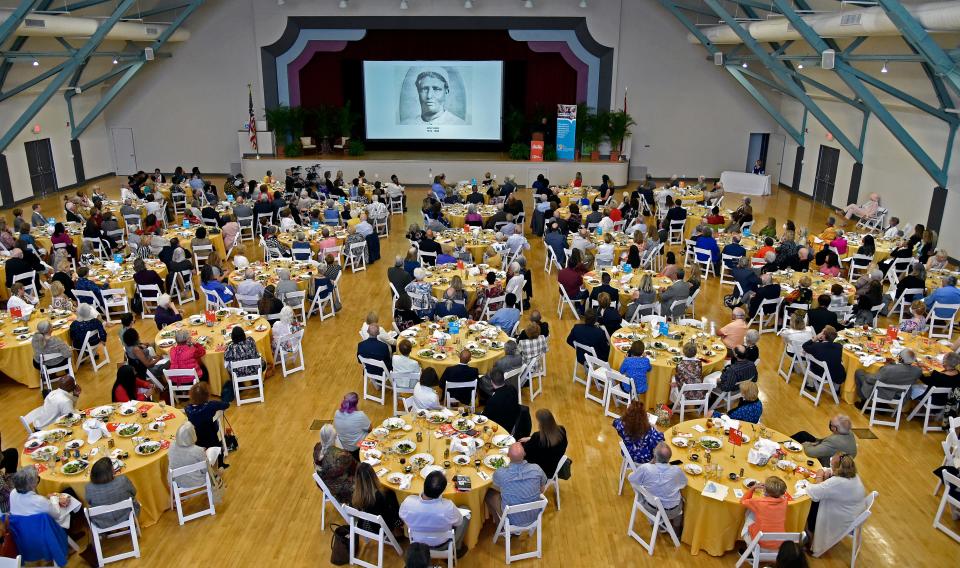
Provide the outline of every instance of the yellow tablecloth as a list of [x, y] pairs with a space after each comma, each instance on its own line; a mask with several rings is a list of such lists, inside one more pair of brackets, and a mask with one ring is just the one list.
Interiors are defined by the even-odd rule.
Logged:
[[[446, 369], [459, 363], [459, 353], [467, 344], [477, 342], [483, 337], [479, 331], [471, 331], [466, 320], [461, 320], [460, 333], [446, 340], [446, 345], [442, 347], [438, 346], [435, 340], [431, 339], [433, 332], [441, 329], [441, 324], [421, 324], [410, 328], [401, 333], [401, 338], [406, 338], [414, 342], [414, 347], [411, 353], [411, 358], [415, 359], [423, 367], [431, 367], [441, 376]], [[481, 375], [488, 373], [492, 368], [494, 363], [505, 355], [503, 348], [494, 349], [489, 346], [480, 345], [481, 349], [486, 351], [485, 355], [472, 357], [470, 366], [478, 369]], [[504, 343], [509, 339], [506, 333], [500, 330], [492, 340]], [[440, 360], [432, 355], [419, 355], [422, 350], [429, 349], [435, 354], [441, 353], [445, 356]], [[486, 329], [484, 322], [475, 322], [475, 330]], [[444, 323], [443, 330], [447, 331]]]
[[[890, 349], [891, 343], [887, 336], [887, 329], [871, 328], [867, 330], [859, 329], [851, 329], [841, 330], [839, 334], [847, 343], [861, 346], [862, 352], [845, 347], [842, 358], [846, 376], [841, 395], [844, 401], [852, 404], [857, 402], [855, 375], [857, 370], [862, 369], [870, 373], [875, 373], [885, 364], [895, 361]], [[941, 344], [922, 335], [898, 332], [898, 341], [905, 347], [913, 350], [917, 357], [919, 365], [926, 375], [935, 370], [942, 371], [944, 367], [934, 358], [950, 351], [949, 347]], [[864, 367], [858, 356], [864, 352], [885, 357], [886, 361]]]
[[[849, 281], [843, 278], [826, 277], [816, 272], [779, 271], [772, 273], [774, 282], [796, 288], [801, 277], [806, 276], [810, 278], [812, 294], [814, 300], [819, 296], [825, 294], [829, 295], [833, 284], [840, 284], [844, 289], [845, 294], [847, 295], [849, 304], [854, 304], [856, 300], [856, 289]], [[781, 296], [786, 296], [791, 292], [784, 288], [781, 291]]]
[[[443, 214], [449, 221], [452, 227], [458, 229], [462, 229], [465, 223], [465, 216], [467, 212], [467, 206], [463, 205], [450, 205], [443, 207]], [[478, 209], [484, 223], [497, 212], [497, 208], [485, 205], [481, 205]]]
[[[127, 292], [128, 298], [132, 299], [136, 292], [136, 283], [133, 278], [134, 274], [133, 263], [126, 260], [121, 266], [121, 272], [113, 272], [105, 268], [103, 264], [90, 265], [90, 273], [88, 277], [98, 285], [102, 285], [107, 282], [110, 289], [123, 289]], [[156, 259], [147, 259], [145, 261], [147, 268], [156, 271], [160, 277], [165, 279], [167, 274], [167, 269], [163, 262]]]
[[[687, 474], [688, 485], [682, 492], [684, 499], [684, 523], [681, 541], [689, 545], [694, 556], [702, 550], [712, 556], [721, 556], [734, 549], [744, 523], [745, 510], [734, 493], [734, 489], [747, 490], [741, 478], [733, 482], [728, 476], [743, 469], [745, 478], [751, 478], [763, 482], [767, 477], [775, 475], [786, 481], [789, 494], [795, 494], [795, 484], [802, 478], [799, 473], [781, 471], [772, 464], [762, 468], [747, 463], [748, 452], [762, 430], [746, 423], [741, 423], [741, 431], [751, 440], [735, 450], [735, 457], [731, 457], [731, 445], [723, 434], [712, 431], [710, 435], [723, 439], [723, 446], [718, 450], [711, 452], [711, 463], [722, 467], [722, 477], [716, 482], [728, 486], [729, 492], [722, 502], [701, 494], [707, 480], [705, 474], [695, 475]], [[788, 503], [785, 527], [787, 532], [799, 532], [804, 528], [811, 504], [809, 497], [803, 496]], [[695, 441], [703, 434], [693, 429], [694, 425], [705, 426], [706, 419], [697, 419], [681, 423], [663, 434], [669, 442], [673, 437], [675, 432], [692, 434]], [[691, 463], [690, 454], [695, 453], [699, 455], [696, 464], [706, 468], [705, 450], [701, 447], [685, 449], [674, 446], [674, 459], [682, 460], [685, 465]], [[819, 465], [814, 463], [802, 452], [787, 452], [785, 459], [811, 470], [819, 469]], [[768, 438], [777, 442], [788, 440], [786, 436], [768, 428], [766, 432]]]
[[[163, 233], [163, 238], [170, 240], [174, 237], [178, 238], [181, 247], [192, 252], [192, 247], [191, 240], [195, 237], [196, 229], [201, 225], [197, 225], [186, 229], [182, 227], [172, 227]], [[222, 232], [217, 231], [215, 234], [210, 233], [208, 228], [207, 236], [222, 261], [226, 259], [226, 250], [224, 244]]]
[[[619, 370], [633, 341], [642, 339], [647, 350], [652, 352], [651, 362], [652, 368], [647, 377], [648, 390], [644, 398], [645, 408], [652, 409], [661, 404], [669, 404], [670, 385], [676, 366], [675, 358], [680, 357], [682, 345], [692, 339], [698, 344], [698, 355], [702, 363], [702, 372], [704, 376], [719, 370], [723, 367], [727, 352], [719, 338], [710, 336], [691, 326], [669, 325], [671, 335], [683, 333], [685, 337], [674, 339], [663, 336], [653, 338], [649, 325], [637, 324], [623, 327], [615, 332], [611, 338], [612, 345], [610, 352], [609, 364], [615, 370]], [[655, 347], [658, 341], [664, 348]], [[670, 349], [677, 350], [671, 353]]]
[[[40, 321], [63, 322], [53, 328], [53, 337], [60, 339], [69, 344], [69, 325], [76, 317], [72, 314], [59, 315], [53, 318], [53, 313], [45, 309], [42, 315], [37, 309], [32, 313], [29, 321], [25, 323], [19, 320], [15, 321], [8, 317], [7, 312], [0, 312], [0, 369], [4, 374], [19, 383], [31, 388], [40, 388], [40, 377], [39, 372], [33, 365], [34, 352], [31, 343], [32, 337], [36, 330], [37, 325]], [[17, 327], [27, 327], [26, 337], [21, 340], [12, 332]]]
[[[621, 312], [625, 312], [625, 307], [631, 300], [631, 294], [636, 290], [645, 274], [650, 274], [653, 278], [653, 287], [658, 293], [673, 283], [671, 279], [664, 277], [658, 277], [655, 271], [635, 270], [629, 274], [625, 273], [618, 267], [602, 268], [602, 272], [611, 273], [611, 281], [610, 285], [619, 290], [619, 303]], [[588, 292], [592, 293], [593, 288], [601, 284], [601, 277], [598, 271], [590, 271], [584, 275], [584, 286]]]
[[[492, 469], [485, 465], [474, 467], [475, 459], [482, 459], [488, 455], [499, 455], [499, 449], [492, 445], [492, 439], [496, 436], [506, 434], [502, 428], [488, 420], [478, 428], [478, 437], [487, 444], [471, 459], [469, 465], [456, 465], [453, 460], [457, 453], [451, 451], [447, 459], [443, 454], [450, 446], [449, 436], [436, 437], [439, 426], [413, 414], [398, 417], [413, 428], [409, 431], [397, 430], [382, 437], [372, 434], [363, 442], [383, 454], [382, 461], [375, 469], [387, 468], [391, 473], [402, 473], [406, 465], [411, 465], [412, 456], [423, 453], [433, 456], [434, 464], [443, 467], [446, 460], [450, 460], [450, 466], [443, 471], [449, 482], [443, 496], [459, 506], [467, 508], [473, 513], [463, 542], [472, 549], [476, 544], [485, 520], [484, 498], [492, 483]], [[410, 471], [413, 477], [409, 488], [401, 490], [398, 485], [388, 480], [389, 474], [385, 474], [378, 479], [382, 485], [395, 491], [400, 502], [409, 495], [419, 495], [423, 489], [423, 477], [414, 471]], [[386, 452], [401, 440], [408, 440], [416, 446], [414, 451], [405, 456]], [[465, 493], [455, 491], [453, 480], [454, 475], [470, 476], [472, 489]], [[481, 479], [478, 474], [481, 470], [489, 477], [485, 480]], [[366, 459], [367, 451], [361, 449], [361, 459]], [[402, 456], [406, 462], [403, 466], [398, 462]], [[477, 420], [478, 416], [470, 415], [469, 420]], [[419, 432], [422, 442], [417, 442], [416, 437]]]
[[167, 327], [157, 335], [158, 347], [167, 355], [174, 344], [159, 345], [165, 339], [171, 341], [177, 329], [189, 329], [195, 341], [202, 337], [209, 337], [205, 345], [206, 353], [202, 360], [208, 371], [211, 392], [220, 395], [223, 383], [229, 380], [229, 374], [224, 365], [224, 355], [227, 344], [231, 341], [230, 334], [234, 326], [240, 325], [246, 331], [247, 335], [254, 338], [260, 356], [264, 358], [268, 365], [272, 363], [271, 331], [267, 320], [261, 317], [255, 320], [249, 320], [242, 316], [232, 313], [225, 316], [210, 328], [202, 323], [194, 323], [194, 318], [182, 321]]
[[[891, 252], [896, 245], [896, 239], [892, 240], [886, 240], [875, 236], [875, 247], [874, 262], [879, 262], [888, 258]], [[854, 233], [845, 233], [848, 243], [846, 257], [856, 255], [860, 247], [862, 235]]]
[[[624, 254], [628, 252], [631, 245], [636, 244], [632, 237], [622, 232], [612, 232], [598, 235], [594, 232], [590, 232], [588, 237], [592, 243], [598, 246], [605, 243], [605, 235], [609, 234], [613, 237], [614, 250], [613, 263], [619, 265]], [[567, 236], [567, 245], [568, 249], [572, 245], [573, 237], [573, 232]], [[591, 251], [593, 255], [597, 254], [596, 250]], [[569, 211], [566, 216], [569, 217]]]
[[455, 246], [457, 238], [463, 239], [467, 249], [472, 254], [474, 262], [478, 264], [483, 262], [483, 255], [485, 250], [496, 241], [495, 232], [491, 230], [483, 230], [466, 232], [462, 230], [452, 230], [446, 230], [436, 237], [436, 241], [441, 245], [450, 244]]
[[[271, 284], [276, 285], [279, 280], [277, 269], [285, 268], [290, 271], [292, 280], [297, 284], [299, 290], [305, 291], [309, 289], [311, 282], [318, 272], [308, 263], [296, 262], [286, 259], [281, 260], [273, 260], [266, 264], [262, 262], [254, 262], [249, 266], [255, 271], [257, 279], [265, 286]], [[244, 271], [235, 270], [229, 276], [229, 283], [235, 287], [244, 280]], [[305, 301], [309, 302], [312, 299], [308, 297]]]
[[[128, 452], [130, 457], [123, 459], [125, 466], [119, 475], [125, 475], [134, 485], [141, 508], [138, 519], [141, 527], [147, 527], [157, 523], [164, 511], [171, 507], [169, 489], [167, 481], [168, 466], [167, 449], [162, 449], [148, 457], [135, 454], [133, 438], [122, 437], [114, 433], [111, 438], [115, 443], [115, 448]], [[177, 430], [187, 419], [182, 411], [168, 406], [161, 409], [160, 405], [146, 402], [139, 404], [149, 406], [148, 417], [144, 420], [139, 414], [123, 417], [116, 412], [105, 421], [139, 423], [145, 428], [139, 435], [155, 440], [164, 440], [172, 444]], [[89, 456], [91, 445], [85, 443], [80, 449], [81, 455], [87, 454], [90, 465], [83, 473], [68, 477], [59, 470], [64, 461], [52, 463], [52, 467], [40, 474], [39, 494], [46, 494], [72, 488], [80, 498], [84, 499], [86, 485], [89, 481], [89, 472], [96, 460], [110, 453], [106, 439], [102, 439], [92, 446], [99, 448], [98, 456]], [[167, 421], [163, 433], [148, 430], [147, 426], [159, 416], [172, 412], [175, 416]], [[54, 443], [62, 452], [65, 443], [75, 436], [85, 442], [86, 436], [79, 424], [69, 428], [72, 432], [64, 440]], [[24, 453], [21, 457], [21, 465], [36, 463]]]
[[[433, 285], [432, 293], [435, 298], [442, 299], [444, 293], [450, 284], [450, 280], [455, 276], [459, 276], [463, 283], [463, 288], [467, 295], [467, 304], [468, 309], [474, 305], [477, 297], [477, 284], [486, 284], [486, 275], [490, 270], [488, 266], [480, 266], [480, 272], [476, 275], [469, 275], [470, 265], [466, 265], [464, 269], [457, 269], [455, 265], [444, 265], [440, 267], [425, 267], [429, 275], [424, 279]], [[505, 273], [495, 269], [501, 286], [505, 286]]]
[[[326, 240], [322, 235], [320, 230], [315, 231], [310, 229], [304, 231], [304, 236], [309, 243], [313, 252], [320, 252], [322, 241]], [[329, 227], [331, 237], [335, 238], [337, 243], [335, 246], [343, 246], [345, 240], [348, 234], [346, 230], [334, 230], [334, 227]], [[292, 250], [295, 236], [295, 233], [281, 233], [276, 236], [280, 243], [286, 246]]]
[[[583, 196], [583, 188], [569, 188], [557, 189], [555, 188], [554, 190], [560, 200], [561, 206], [566, 207], [572, 202], [578, 202]], [[586, 194], [591, 204], [600, 196], [600, 191], [588, 188]]]

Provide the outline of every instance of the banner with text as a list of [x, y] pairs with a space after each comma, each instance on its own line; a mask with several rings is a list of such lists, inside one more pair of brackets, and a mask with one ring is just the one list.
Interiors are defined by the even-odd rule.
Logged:
[[576, 123], [577, 105], [561, 105], [558, 105], [556, 136], [556, 145], [557, 159], [564, 161], [571, 161], [575, 159], [575, 145]]

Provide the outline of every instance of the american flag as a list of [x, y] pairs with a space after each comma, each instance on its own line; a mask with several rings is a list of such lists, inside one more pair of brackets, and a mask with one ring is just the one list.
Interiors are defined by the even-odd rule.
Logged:
[[249, 100], [249, 114], [248, 125], [249, 139], [252, 149], [258, 152], [257, 134], [256, 119], [254, 109], [252, 93], [252, 86], [248, 84]]

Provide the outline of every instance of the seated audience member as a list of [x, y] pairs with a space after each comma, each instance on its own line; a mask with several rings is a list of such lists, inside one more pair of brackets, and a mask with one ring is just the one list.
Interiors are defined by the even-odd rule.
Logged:
[[197, 435], [194, 425], [188, 421], [182, 424], [178, 429], [175, 435], [175, 440], [168, 451], [169, 469], [174, 470], [199, 463], [207, 464], [206, 470], [201, 470], [179, 475], [175, 479], [180, 486], [186, 488], [204, 486], [208, 473], [215, 488], [222, 491], [222, 482], [219, 471], [209, 464], [206, 450], [197, 445]]
[[808, 535], [812, 532], [811, 550], [814, 557], [819, 557], [836, 544], [847, 537], [850, 524], [863, 512], [866, 491], [859, 477], [853, 456], [838, 452], [830, 458], [830, 466], [819, 471], [818, 476], [819, 483], [809, 484], [807, 493], [813, 502], [806, 525]]
[[598, 316], [598, 324], [604, 328], [610, 336], [614, 333], [621, 327], [622, 322], [622, 318], [617, 308], [612, 305], [612, 299], [607, 293], [603, 293], [599, 296], [598, 305], [596, 309]]
[[[176, 345], [169, 351], [170, 370], [194, 370], [201, 381], [209, 382], [209, 375], [202, 359], [206, 354], [206, 350], [203, 345], [193, 342], [190, 331], [186, 329], [180, 329], [175, 332]], [[193, 381], [185, 377], [173, 377], [170, 381], [181, 384]]]
[[809, 324], [818, 335], [827, 326], [831, 326], [836, 330], [844, 328], [839, 324], [837, 313], [828, 309], [831, 304], [831, 296], [826, 294], [821, 294], [817, 299], [817, 303], [818, 307], [807, 312], [807, 320]]
[[[90, 472], [90, 482], [84, 487], [84, 498], [89, 508], [118, 504], [128, 499], [132, 499], [135, 515], [139, 515], [140, 509], [140, 504], [136, 498], [137, 494], [136, 488], [125, 475], [115, 476], [111, 457], [101, 457], [92, 466]], [[129, 514], [128, 510], [121, 510], [90, 517], [90, 523], [101, 529], [111, 527], [127, 519]]]
[[[748, 317], [753, 318], [760, 309], [761, 305], [764, 300], [777, 300], [781, 294], [781, 287], [778, 283], [774, 282], [770, 273], [765, 273], [761, 275], [761, 284], [754, 295], [750, 298]], [[764, 313], [772, 313], [775, 308], [765, 307]]]
[[73, 347], [78, 351], [84, 347], [88, 333], [92, 332], [93, 334], [90, 339], [90, 344], [95, 347], [101, 343], [106, 341], [107, 335], [104, 327], [102, 323], [97, 317], [97, 313], [93, 307], [89, 304], [82, 303], [77, 307], [76, 318], [71, 324], [69, 329], [69, 333]]
[[440, 319], [450, 316], [454, 316], [458, 318], [465, 318], [469, 315], [464, 304], [456, 301], [456, 292], [452, 287], [445, 290], [443, 300], [437, 302], [434, 307], [433, 314], [434, 319]]
[[[382, 517], [391, 531], [397, 534], [402, 534], [402, 523], [399, 516], [399, 503], [395, 492], [388, 488], [381, 488], [375, 470], [370, 464], [360, 463], [357, 467], [355, 475], [352, 497], [349, 503], [353, 508], [369, 514]], [[361, 529], [377, 533], [380, 529], [378, 524], [363, 520], [358, 520], [358, 525]]]
[[414, 388], [412, 399], [413, 408], [420, 410], [437, 410], [443, 407], [436, 389], [440, 386], [440, 380], [435, 370], [431, 367], [427, 367], [422, 370], [419, 381]]
[[[686, 384], [699, 384], [703, 383], [702, 363], [697, 356], [697, 345], [694, 341], [689, 341], [682, 346], [682, 357], [681, 361], [677, 363], [674, 372], [674, 381], [670, 387], [679, 391]], [[685, 395], [688, 400], [702, 400], [706, 394], [704, 391], [687, 392]]]
[[857, 456], [857, 445], [856, 438], [852, 431], [852, 423], [849, 417], [843, 414], [837, 414], [829, 420], [828, 428], [831, 434], [823, 438], [818, 438], [806, 431], [800, 431], [792, 435], [791, 438], [802, 444], [805, 455], [819, 460], [823, 465], [828, 466], [833, 455], [839, 452], [853, 457]]
[[[507, 456], [509, 463], [493, 473], [493, 491], [488, 491], [485, 500], [487, 509], [498, 523], [506, 506], [525, 504], [538, 501], [548, 479], [540, 466], [527, 462], [523, 445], [517, 441], [508, 448]], [[510, 514], [510, 523], [515, 526], [528, 526], [538, 519], [538, 511], [534, 510]]]
[[613, 426], [624, 442], [634, 462], [638, 464], [649, 462], [653, 456], [653, 449], [660, 443], [664, 441], [664, 435], [651, 425], [643, 403], [636, 401], [632, 401], [623, 415], [619, 418], [614, 419]]
[[495, 325], [509, 335], [512, 333], [514, 328], [519, 320], [521, 315], [520, 311], [517, 307], [517, 296], [512, 293], [506, 293], [504, 306], [497, 310], [489, 318], [489, 323]]
[[158, 330], [177, 322], [182, 321], [183, 316], [173, 302], [169, 294], [161, 294], [157, 299], [157, 305], [154, 314], [154, 320]]
[[629, 379], [630, 383], [622, 383], [621, 388], [626, 392], [630, 393], [635, 392], [640, 395], [644, 395], [647, 391], [648, 387], [648, 374], [652, 369], [652, 365], [649, 358], [645, 354], [645, 347], [643, 341], [637, 340], [632, 343], [626, 357], [620, 367], [619, 372]]
[[[432, 547], [441, 547], [449, 541], [445, 538], [431, 536], [435, 533], [442, 533], [454, 528], [454, 541], [458, 557], [462, 556], [466, 551], [462, 543], [468, 524], [455, 504], [451, 501], [442, 497], [447, 485], [447, 480], [443, 472], [435, 471], [427, 475], [423, 483], [423, 492], [419, 495], [410, 495], [401, 503], [399, 515], [408, 528], [411, 543], [422, 543]], [[423, 536], [419, 533], [429, 533]]]
[[359, 397], [357, 393], [351, 392], [346, 394], [341, 402], [339, 409], [335, 412], [333, 424], [338, 434], [339, 443], [341, 448], [353, 454], [355, 458], [359, 459], [359, 444], [371, 429], [371, 421], [364, 412], [358, 409]]
[[[868, 400], [876, 388], [876, 384], [880, 382], [888, 386], [911, 386], [917, 383], [922, 375], [921, 369], [916, 366], [916, 357], [912, 349], [904, 349], [898, 354], [898, 363], [884, 365], [874, 373], [869, 373], [862, 369], [858, 369], [855, 374], [856, 387], [862, 405]], [[878, 394], [881, 398], [888, 399], [897, 393], [881, 389]]]
[[[739, 388], [741, 399], [737, 407], [725, 413], [732, 419], [755, 424], [759, 423], [763, 411], [763, 407], [762, 403], [759, 399], [759, 390], [756, 382], [749, 381], [739, 382]], [[715, 411], [712, 416], [716, 418], [721, 416], [720, 411]]]
[[747, 381], [754, 382], [758, 380], [758, 373], [755, 364], [745, 356], [745, 348], [741, 346], [731, 350], [731, 362], [721, 372], [715, 391], [717, 394], [728, 393], [733, 393], [739, 391], [739, 383]]
[[829, 372], [831, 380], [837, 389], [846, 379], [846, 372], [842, 363], [842, 345], [836, 343], [837, 333], [833, 327], [828, 325], [816, 336], [802, 345], [802, 350], [815, 360], [812, 364], [819, 366], [816, 362], [822, 362]]
[[336, 446], [337, 432], [334, 426], [326, 423], [320, 430], [320, 441], [314, 446], [313, 459], [315, 470], [335, 498], [342, 503], [350, 503], [354, 489], [354, 477], [357, 469], [358, 461], [352, 453]]
[[[786, 516], [788, 503], [793, 499], [787, 492], [786, 482], [776, 476], [770, 476], [764, 482], [751, 485], [740, 500], [741, 504], [747, 509], [745, 522], [741, 535], [744, 539], [755, 538], [759, 532], [770, 533], [781, 533], [786, 532]], [[779, 542], [763, 541], [759, 546], [768, 551], [779, 547]], [[754, 493], [758, 490], [763, 490], [763, 496], [754, 498]]]
[[502, 373], [498, 371], [492, 371], [489, 376], [494, 390], [487, 402], [482, 414], [502, 427], [507, 431], [512, 431], [521, 413], [520, 404], [518, 400], [517, 391], [512, 385], [507, 383]]
[[40, 364], [42, 356], [47, 356], [47, 360], [45, 364], [49, 367], [54, 367], [59, 366], [66, 360], [72, 357], [72, 352], [70, 347], [62, 340], [52, 336], [53, 330], [51, 323], [47, 320], [41, 320], [37, 325], [36, 330], [31, 339], [31, 344], [33, 351], [33, 366], [37, 369], [41, 368]]
[[[392, 359], [389, 346], [385, 343], [379, 340], [380, 328], [378, 324], [370, 324], [367, 328], [367, 337], [358, 343], [356, 356], [365, 358], [382, 362], [386, 367], [387, 371], [392, 371]], [[382, 374], [382, 370], [372, 365], [367, 365], [367, 371], [378, 375]]]
[[[634, 488], [642, 487], [655, 497], [659, 499], [675, 532], [679, 537], [683, 524], [683, 500], [681, 492], [687, 485], [687, 478], [680, 466], [671, 464], [672, 450], [666, 442], [658, 442], [653, 451], [653, 461], [646, 463], [638, 464], [638, 468], [628, 476], [628, 480]], [[641, 499], [641, 502], [648, 511], [655, 514], [657, 510], [655, 506]]]
[[52, 390], [45, 396], [40, 410], [34, 417], [31, 426], [37, 430], [44, 429], [61, 417], [74, 412], [76, 403], [81, 393], [81, 389], [72, 376], [67, 375], [55, 382], [58, 386]]
[[[197, 438], [197, 445], [206, 449], [222, 447], [222, 441], [219, 434], [219, 426], [215, 418], [218, 412], [225, 411], [229, 408], [229, 403], [225, 400], [210, 400], [210, 388], [208, 383], [198, 382], [191, 387], [189, 394], [189, 401], [184, 411], [189, 421], [195, 427]], [[218, 459], [219, 466], [225, 468], [229, 466], [224, 463], [222, 453]]]
[[[606, 336], [603, 331], [597, 325], [597, 320], [596, 313], [591, 309], [585, 313], [583, 323], [578, 323], [574, 325], [567, 337], [567, 344], [574, 348], [574, 343], [579, 343], [588, 347], [592, 347], [599, 359], [605, 361], [609, 358], [609, 352], [610, 346]], [[584, 364], [584, 353], [581, 349], [577, 348], [576, 358], [578, 363]]]
[[111, 401], [117, 403], [123, 403], [133, 401], [145, 401], [149, 400], [154, 388], [153, 383], [137, 377], [135, 368], [129, 365], [123, 365], [118, 368], [115, 382], [111, 391]]
[[743, 340], [747, 331], [746, 314], [743, 309], [738, 307], [733, 309], [732, 314], [732, 321], [717, 330], [717, 334], [728, 349], [732, 349], [743, 344]]
[[567, 434], [565, 428], [557, 424], [555, 417], [550, 410], [542, 408], [536, 411], [535, 417], [538, 430], [528, 437], [520, 440], [526, 453], [526, 458], [529, 463], [539, 465], [548, 477], [553, 477], [562, 458], [566, 451], [568, 444]]
[[441, 388], [445, 391], [449, 391], [449, 396], [462, 404], [469, 405], [475, 403], [476, 387], [460, 388], [454, 388], [457, 384], [464, 383], [479, 382], [479, 373], [477, 369], [469, 365], [472, 355], [468, 349], [462, 349], [459, 354], [459, 363], [445, 369], [441, 377]]

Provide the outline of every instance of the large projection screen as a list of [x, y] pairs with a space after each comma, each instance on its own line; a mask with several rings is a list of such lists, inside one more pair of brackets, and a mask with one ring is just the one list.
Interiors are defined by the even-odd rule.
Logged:
[[501, 121], [503, 61], [363, 61], [366, 136], [369, 140], [460, 140], [501, 141]]

